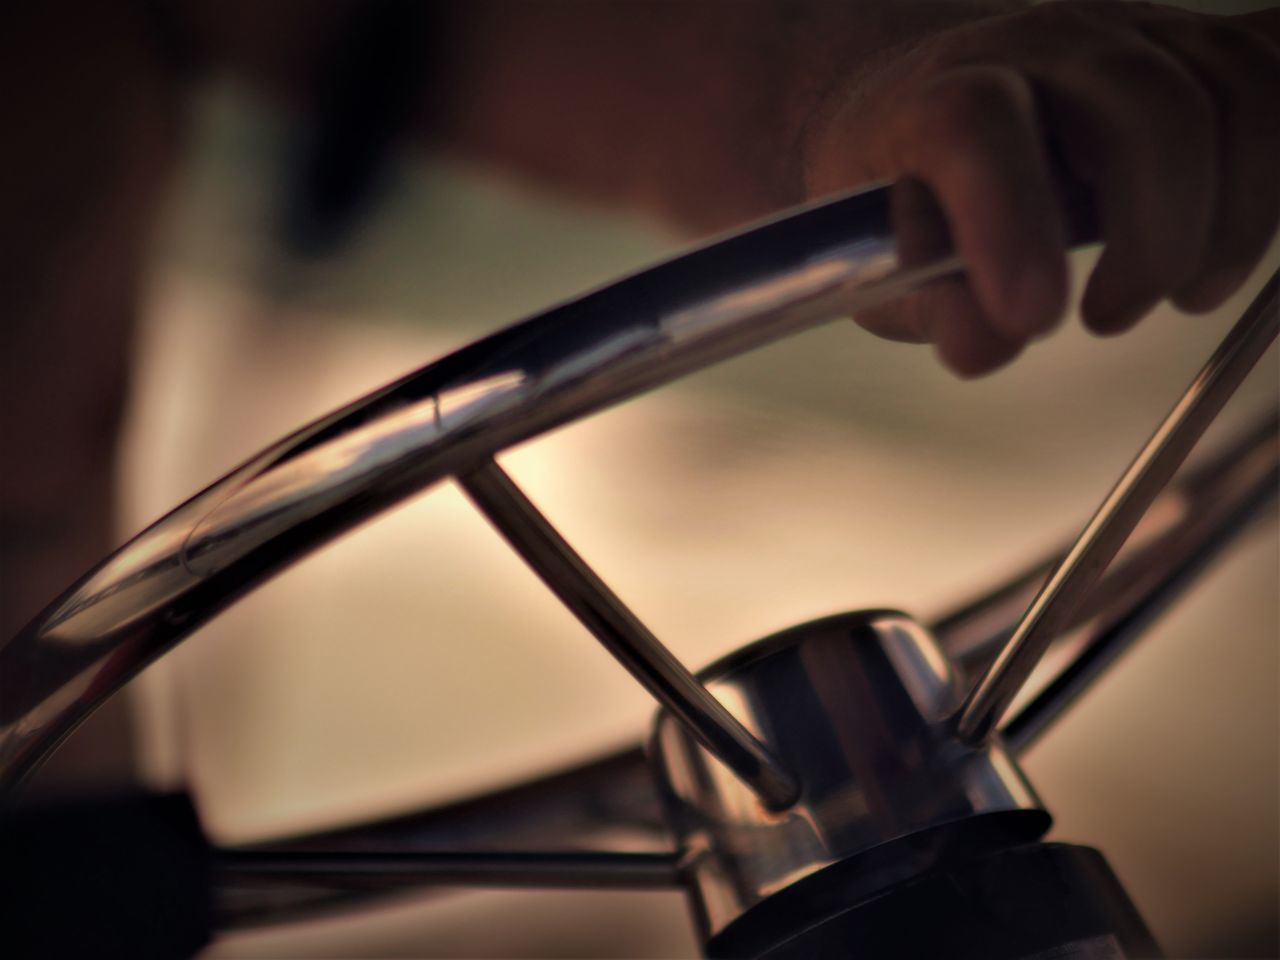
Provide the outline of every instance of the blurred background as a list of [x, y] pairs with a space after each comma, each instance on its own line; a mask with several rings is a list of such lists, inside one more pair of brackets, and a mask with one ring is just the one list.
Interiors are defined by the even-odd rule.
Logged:
[[[864, 607], [897, 607], [927, 619], [965, 601], [1075, 533], [1247, 301], [1247, 294], [1212, 319], [1163, 311], [1118, 340], [1092, 339], [1073, 321], [999, 375], [962, 384], [941, 370], [927, 348], [882, 342], [843, 321], [702, 374], [504, 455], [502, 461], [575, 546], [685, 663], [695, 667], [765, 634], [817, 616]], [[654, 706], [484, 524], [452, 487], [421, 496], [285, 573], [148, 671], [133, 692], [150, 780], [192, 786], [206, 826], [228, 843], [341, 824], [456, 799], [631, 744], [644, 733]], [[402, 158], [375, 211], [336, 254], [306, 260], [279, 243], [279, 198], [290, 189], [280, 121], [226, 83], [203, 95], [194, 143], [158, 245], [127, 435], [121, 536], [139, 528], [285, 432], [484, 333], [678, 249], [678, 241], [649, 225], [535, 196], [484, 171]], [[1278, 542], [1273, 515], [1246, 537], [1026, 759], [1027, 772], [1056, 816], [1055, 837], [1101, 847], [1172, 957], [1265, 957], [1277, 953], [1278, 841]], [[460, 892], [402, 901], [355, 916], [239, 935], [214, 945], [206, 956], [693, 956], [697, 953], [679, 894]], [[1277, 361], [1273, 348], [1206, 441], [1209, 445], [1277, 400]]]

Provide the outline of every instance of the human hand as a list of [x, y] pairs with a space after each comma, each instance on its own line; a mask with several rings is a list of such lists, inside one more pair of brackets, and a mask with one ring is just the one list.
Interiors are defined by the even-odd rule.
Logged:
[[1049, 331], [1061, 318], [1067, 298], [1066, 228], [1058, 181], [1065, 175], [1091, 192], [1105, 248], [1087, 284], [1081, 309], [1085, 324], [1098, 333], [1123, 332], [1164, 297], [1191, 313], [1212, 310], [1239, 288], [1268, 248], [1280, 210], [1280, 9], [1238, 17], [1213, 17], [1142, 3], [1060, 1], [946, 30], [881, 59], [827, 95], [808, 123], [804, 140], [806, 190], [815, 197], [880, 176], [902, 179], [895, 202], [906, 259], [930, 252], [940, 212], [969, 267], [968, 278], [939, 282], [895, 307], [856, 318], [871, 331], [896, 339], [934, 343], [944, 363], [963, 376], [985, 374], [1012, 359], [1028, 341]]

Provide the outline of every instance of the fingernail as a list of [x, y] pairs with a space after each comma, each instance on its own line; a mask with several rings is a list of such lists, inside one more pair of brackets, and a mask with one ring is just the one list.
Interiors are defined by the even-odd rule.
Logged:
[[1104, 337], [1117, 336], [1126, 332], [1136, 325], [1148, 311], [1149, 306], [1132, 306], [1112, 304], [1108, 307], [1099, 307], [1089, 302], [1087, 298], [1081, 307], [1081, 318], [1085, 327], [1096, 335]]
[[1042, 337], [1055, 328], [1065, 311], [1068, 286], [1065, 269], [1037, 260], [1019, 273], [1012, 304], [1021, 335], [1032, 338]]
[[1248, 277], [1249, 271], [1234, 267], [1224, 267], [1210, 273], [1183, 290], [1172, 298], [1176, 307], [1184, 312], [1195, 313], [1209, 312], [1220, 306], [1245, 283]]

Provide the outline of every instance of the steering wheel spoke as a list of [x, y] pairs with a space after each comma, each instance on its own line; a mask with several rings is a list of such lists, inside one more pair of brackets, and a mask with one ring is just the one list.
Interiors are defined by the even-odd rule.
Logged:
[[1280, 274], [1272, 276], [1130, 465], [1031, 604], [985, 675], [977, 682], [957, 715], [957, 733], [965, 743], [980, 743], [997, 727], [1004, 713], [1054, 639], [1062, 633], [1068, 622], [1205, 430], [1280, 331], [1280, 313], [1277, 309]]
[[492, 459], [458, 475], [457, 480], [468, 497], [570, 611], [661, 705], [667, 708], [708, 749], [740, 777], [771, 810], [785, 810], [795, 799], [799, 790], [793, 776], [779, 764], [767, 748], [700, 683], [582, 559], [528, 499], [511, 478]]

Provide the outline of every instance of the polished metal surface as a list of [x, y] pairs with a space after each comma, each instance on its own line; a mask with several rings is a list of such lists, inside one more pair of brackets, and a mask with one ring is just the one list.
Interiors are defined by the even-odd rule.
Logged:
[[968, 696], [956, 719], [958, 735], [968, 743], [979, 743], [992, 732], [1046, 650], [1071, 617], [1200, 436], [1276, 336], [1280, 323], [1277, 301], [1280, 276], [1273, 275], [1117, 483], [1027, 610], [1004, 649]]
[[[1262, 417], [1209, 458], [1182, 472], [1155, 500], [1102, 578], [1065, 624], [1058, 640], [1093, 623], [1125, 620], [1156, 591], [1171, 598], [1190, 582], [1184, 576], [1231, 543], [1244, 528], [1236, 519], [1242, 516], [1256, 518], [1260, 509], [1280, 497], [1280, 488], [1273, 481], [1280, 467], [1280, 416], [1273, 412]], [[934, 619], [928, 626], [946, 652], [967, 676], [982, 676], [1011, 637], [1015, 625], [1068, 550], [1064, 545], [971, 601]]]
[[887, 302], [963, 265], [954, 257], [911, 269], [898, 269], [890, 220], [889, 187], [877, 187], [812, 207], [719, 241], [584, 296], [470, 345], [312, 424], [264, 451], [138, 535], [71, 588], [0, 649], [0, 788], [16, 784], [93, 709], [144, 667], [244, 593], [325, 542], [446, 476], [471, 469], [495, 452], [700, 368], [833, 318]]
[[[934, 639], [910, 618], [890, 611], [841, 615], [793, 629], [746, 647], [700, 674], [713, 693], [796, 773], [803, 790], [794, 807], [782, 812], [771, 812], [667, 713], [659, 713], [653, 739], [654, 766], [670, 797], [670, 819], [689, 858], [688, 879], [707, 935], [714, 934], [756, 903], [820, 869], [894, 839], [976, 815], [1041, 808], [1037, 796], [997, 739], [976, 749], [959, 745], [949, 722], [963, 695], [963, 685]], [[1031, 817], [1041, 830], [1046, 818]]]
[[1082, 626], [1063, 639], [1058, 658], [1063, 662], [1001, 728], [1001, 738], [1016, 756], [1033, 744], [1183, 593], [1187, 587], [1256, 516], [1275, 504], [1280, 486], [1280, 450], [1274, 417], [1231, 458], [1235, 468], [1228, 473], [1199, 470], [1183, 487], [1188, 496], [1185, 524], [1157, 539], [1132, 565], [1159, 553], [1162, 561], [1132, 572], [1129, 584], [1100, 583], [1093, 593], [1110, 593], [1092, 604], [1094, 615]]
[[491, 460], [458, 475], [458, 483], [480, 511], [576, 617], [658, 702], [680, 720], [697, 740], [721, 760], [773, 810], [783, 810], [795, 800], [798, 788], [794, 778], [781, 766], [764, 745], [742, 726], [641, 622], [559, 534], [502, 469]]
[[670, 850], [671, 842], [663, 811], [644, 752], [639, 745], [563, 770], [550, 771], [538, 778], [446, 804], [394, 816], [297, 835], [276, 837], [253, 848], [281, 852], [436, 852], [454, 850], [641, 850], [656, 852]]
[[220, 885], [282, 884], [343, 889], [402, 890], [434, 885], [522, 887], [649, 889], [669, 889], [679, 887], [682, 877], [682, 857], [675, 853], [645, 852], [520, 851], [418, 852], [288, 852], [225, 849], [215, 852], [214, 863]]
[[[251, 861], [253, 852], [269, 855], [249, 878], [233, 870], [219, 870], [215, 882], [219, 929], [229, 930], [277, 924], [350, 909], [413, 889], [422, 890], [442, 885], [441, 876], [419, 882], [407, 874], [366, 885], [297, 877], [290, 868], [267, 866], [302, 863], [291, 855], [314, 855], [313, 865], [332, 855], [357, 858], [362, 864], [375, 865], [370, 856], [387, 853], [423, 855], [422, 863], [445, 864], [442, 853], [537, 854], [543, 851], [605, 855], [622, 859], [589, 861], [594, 867], [604, 863], [642, 871], [662, 887], [675, 853], [646, 758], [639, 746], [529, 781], [445, 805], [388, 818], [273, 840], [233, 851], [240, 865]], [[527, 867], [523, 883], [532, 885], [532, 867]], [[639, 860], [635, 855], [652, 855], [657, 859]], [[574, 861], [561, 859], [561, 868]]]
[[[1275, 504], [1280, 453], [1275, 415], [1270, 415], [1183, 474], [1161, 494], [1130, 541], [1081, 608], [1066, 637], [1057, 642], [1070, 657], [1060, 673], [1033, 693], [1032, 699], [1001, 728], [1007, 749], [1017, 754], [1051, 723], [1084, 685], [1097, 678], [1156, 611], [1181, 596], [1211, 559], [1266, 516], [1265, 508]], [[672, 847], [648, 763], [638, 747], [523, 784], [438, 807], [381, 820], [277, 840], [260, 849], [282, 853], [311, 851], [319, 853], [438, 852], [477, 850], [631, 850], [664, 853]], [[1060, 551], [1010, 581], [935, 621], [930, 629], [962, 675], [980, 675], [1007, 639], [1017, 618], [1064, 551]], [[261, 874], [249, 884], [225, 876], [219, 886], [223, 928], [270, 924], [340, 910], [394, 893], [397, 888], [325, 887], [295, 883], [284, 874]], [[1075, 635], [1081, 627], [1088, 631], [1086, 644]]]

